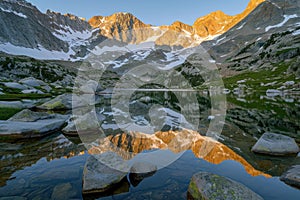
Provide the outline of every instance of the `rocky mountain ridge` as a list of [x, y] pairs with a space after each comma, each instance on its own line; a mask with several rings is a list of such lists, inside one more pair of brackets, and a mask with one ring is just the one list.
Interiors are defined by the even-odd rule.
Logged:
[[15, 0], [4, 0], [0, 2], [0, 14], [1, 18], [0, 23], [1, 28], [0, 33], [0, 48], [2, 52], [15, 55], [25, 55], [39, 59], [52, 60], [79, 60], [83, 58], [97, 45], [105, 39], [114, 39], [123, 42], [137, 44], [143, 42], [155, 42], [156, 45], [161, 45], [185, 47], [195, 46], [206, 40], [209, 40], [218, 35], [223, 33], [254, 9], [262, 0], [251, 0], [245, 11], [239, 15], [235, 16], [228, 16], [220, 11], [214, 12], [204, 17], [199, 18], [193, 25], [188, 25], [178, 21], [168, 26], [154, 26], [144, 23], [129, 13], [116, 13], [108, 17], [98, 16], [92, 17], [88, 22], [81, 18], [70, 14], [62, 14], [55, 12], [49, 10], [45, 13], [40, 12], [35, 6], [23, 0], [19, 1]]

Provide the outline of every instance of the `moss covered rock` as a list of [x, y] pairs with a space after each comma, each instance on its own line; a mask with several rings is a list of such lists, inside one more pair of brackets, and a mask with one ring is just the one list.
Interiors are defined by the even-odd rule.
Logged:
[[245, 186], [230, 179], [214, 174], [206, 172], [198, 172], [200, 173], [194, 174], [189, 185], [188, 192], [188, 200], [212, 200], [216, 199], [221, 200], [241, 200], [245, 199], [258, 200], [264, 199]]

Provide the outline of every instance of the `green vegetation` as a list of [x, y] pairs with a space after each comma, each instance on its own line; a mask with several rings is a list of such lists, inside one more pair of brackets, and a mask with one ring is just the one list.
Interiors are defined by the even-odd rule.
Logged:
[[52, 97], [52, 95], [50, 94], [2, 94], [4, 95], [0, 95], [0, 101], [10, 101], [26, 99], [36, 99]]
[[6, 120], [13, 116], [15, 114], [19, 112], [20, 111], [22, 110], [18, 108], [0, 108], [0, 120]]
[[[265, 92], [268, 89], [275, 89], [281, 86], [287, 81], [294, 81], [296, 78], [294, 74], [287, 74], [288, 67], [296, 60], [292, 60], [288, 62], [283, 62], [279, 64], [274, 64], [272, 70], [268, 69], [264, 69], [259, 71], [249, 71], [230, 77], [225, 78], [223, 79], [225, 87], [229, 89], [233, 89], [239, 86], [238, 81], [245, 80], [245, 83], [242, 83], [248, 88]], [[262, 83], [265, 84], [273, 82], [276, 81], [275, 85], [263, 86]]]

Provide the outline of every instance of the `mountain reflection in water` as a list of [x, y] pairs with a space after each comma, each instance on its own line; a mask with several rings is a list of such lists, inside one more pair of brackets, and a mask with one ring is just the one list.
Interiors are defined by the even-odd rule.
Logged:
[[174, 153], [179, 153], [188, 150], [192, 150], [196, 158], [201, 158], [213, 164], [219, 164], [226, 160], [233, 160], [242, 164], [247, 172], [251, 175], [254, 176], [262, 175], [266, 177], [271, 177], [271, 176], [256, 169], [247, 162], [247, 161], [225, 145], [208, 137], [200, 135], [198, 132], [190, 130], [184, 130], [180, 131], [171, 131], [163, 132], [159, 131], [152, 135], [136, 132], [125, 133], [109, 136], [103, 139], [100, 139], [98, 145], [94, 145], [87, 151], [91, 154], [101, 154], [105, 152], [115, 152], [125, 160], [129, 160], [133, 158], [143, 151], [158, 149], [165, 150], [170, 150]]

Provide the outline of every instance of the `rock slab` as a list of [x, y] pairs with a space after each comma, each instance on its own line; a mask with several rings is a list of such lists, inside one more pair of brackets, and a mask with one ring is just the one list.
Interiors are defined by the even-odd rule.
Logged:
[[299, 148], [297, 144], [293, 138], [283, 135], [272, 133], [264, 133], [262, 136], [252, 148], [252, 151], [256, 153], [266, 154], [271, 155], [276, 155], [280, 156], [281, 155], [296, 154], [299, 152]]
[[13, 138], [28, 138], [41, 137], [47, 134], [61, 129], [68, 117], [67, 115], [51, 114], [39, 112], [34, 112], [27, 109], [16, 114], [7, 121], [0, 120], [0, 136], [5, 136]]
[[119, 183], [126, 177], [127, 173], [116, 170], [105, 165], [93, 156], [90, 156], [87, 160], [84, 168], [83, 175], [83, 186], [82, 190], [83, 194], [86, 194], [103, 192], [107, 191]]
[[280, 177], [280, 180], [284, 182], [289, 185], [296, 186], [294, 187], [300, 188], [300, 165], [295, 165], [293, 166], [286, 172]]
[[245, 186], [239, 183], [227, 178], [214, 174], [206, 172], [198, 172], [200, 173], [194, 174], [189, 185], [188, 192], [188, 200], [211, 200], [209, 199], [227, 200], [247, 199], [256, 200], [262, 200], [263, 198]]

